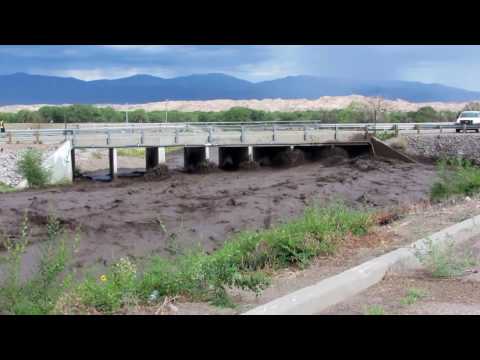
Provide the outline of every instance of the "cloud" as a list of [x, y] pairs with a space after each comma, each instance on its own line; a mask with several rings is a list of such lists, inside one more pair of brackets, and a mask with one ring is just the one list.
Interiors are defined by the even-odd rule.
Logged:
[[259, 81], [300, 74], [330, 77], [340, 77], [375, 80], [410, 80], [426, 82], [435, 82], [480, 91], [480, 64], [476, 61], [480, 56], [480, 46], [432, 45], [313, 45], [122, 45], [75, 46], [71, 45], [54, 46], [50, 45], [36, 45], [34, 46], [0, 46], [0, 74], [7, 74], [17, 72], [70, 76], [86, 80], [105, 78], [116, 78], [138, 74], [148, 74], [164, 77], [183, 76], [198, 73], [224, 73], [252, 81]]

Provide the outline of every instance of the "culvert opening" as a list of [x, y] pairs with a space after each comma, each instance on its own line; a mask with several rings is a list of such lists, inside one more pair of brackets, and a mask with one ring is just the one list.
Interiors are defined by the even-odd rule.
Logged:
[[261, 166], [281, 166], [282, 162], [287, 155], [286, 154], [292, 150], [289, 146], [280, 146], [276, 147], [253, 147], [253, 160]]
[[248, 147], [220, 147], [218, 150], [219, 167], [224, 170], [231, 171], [238, 170], [241, 166], [241, 164], [246, 164], [249, 160], [248, 151]]
[[294, 148], [300, 150], [304, 153], [305, 160], [313, 162], [318, 161], [332, 163], [362, 156], [369, 156], [372, 154], [371, 150], [371, 146], [368, 144], [363, 144], [359, 145], [334, 145], [312, 146], [299, 146]]

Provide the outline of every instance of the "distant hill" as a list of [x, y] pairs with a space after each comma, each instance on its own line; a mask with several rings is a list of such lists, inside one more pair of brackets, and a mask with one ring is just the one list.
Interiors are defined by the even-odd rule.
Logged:
[[254, 83], [222, 74], [194, 75], [169, 79], [160, 78], [148, 75], [137, 75], [121, 79], [109, 80], [84, 81], [73, 78], [68, 78], [17, 73], [10, 75], [0, 75], [0, 105], [29, 104], [63, 104], [67, 103], [88, 104], [137, 104], [166, 100], [204, 100], [227, 99], [237, 100], [264, 99], [316, 99], [322, 96], [343, 96], [356, 95], [373, 96], [380, 95], [387, 99], [401, 99], [413, 102], [450, 102], [471, 101], [480, 99], [480, 93], [438, 84], [426, 84], [417, 82], [395, 81], [382, 81], [378, 82], [333, 78], [306, 76], [291, 76], [275, 80]]

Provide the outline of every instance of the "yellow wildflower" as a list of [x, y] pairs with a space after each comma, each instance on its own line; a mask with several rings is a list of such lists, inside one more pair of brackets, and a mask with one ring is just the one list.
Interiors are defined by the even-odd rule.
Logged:
[[100, 278], [100, 279], [102, 282], [106, 282], [107, 280], [107, 276], [106, 275], [102, 275]]

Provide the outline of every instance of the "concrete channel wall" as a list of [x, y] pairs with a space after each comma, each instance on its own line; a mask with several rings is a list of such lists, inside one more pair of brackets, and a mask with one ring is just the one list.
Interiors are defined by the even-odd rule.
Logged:
[[[72, 169], [72, 165], [71, 152], [72, 146], [70, 141], [65, 141], [49, 156], [43, 162], [43, 167], [51, 171], [51, 176], [50, 183], [54, 184], [62, 182], [71, 182], [73, 177]], [[21, 189], [25, 188], [29, 185], [25, 179], [16, 186], [17, 189]]]

